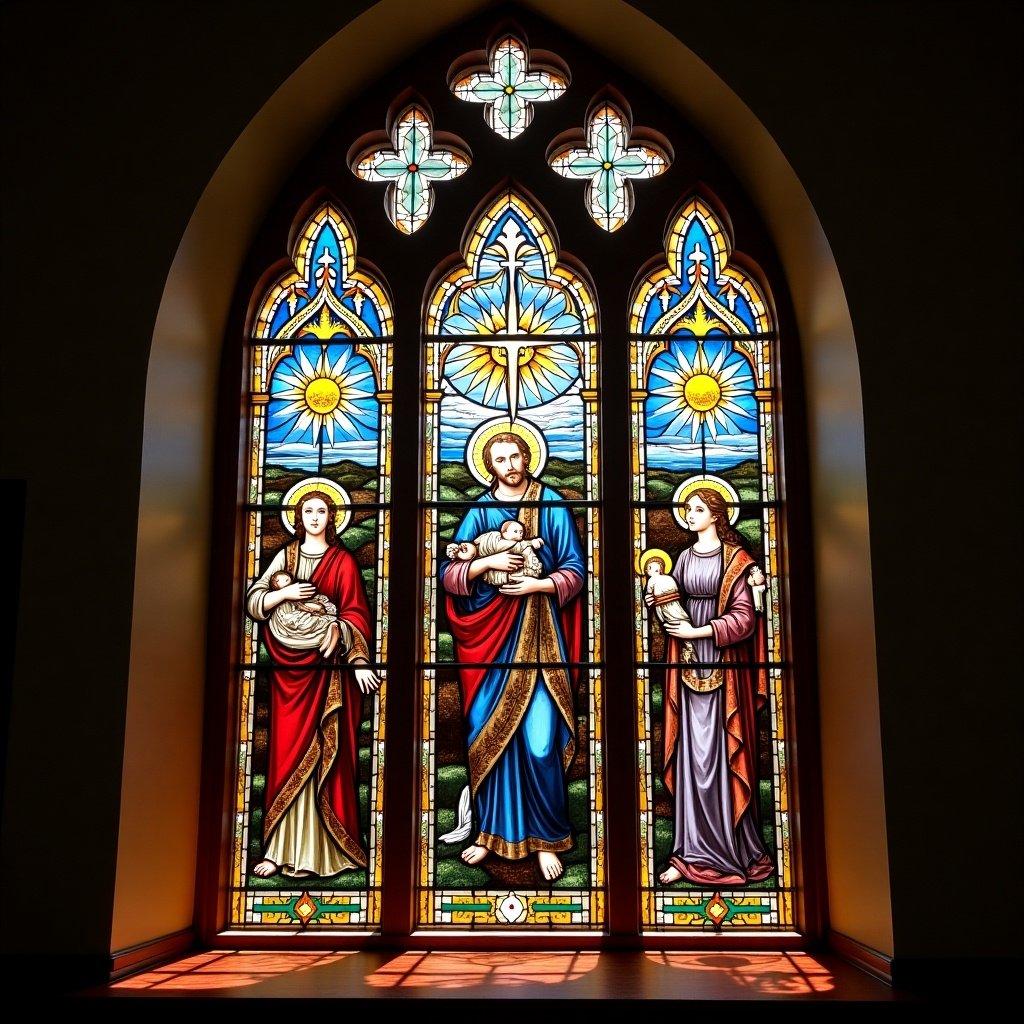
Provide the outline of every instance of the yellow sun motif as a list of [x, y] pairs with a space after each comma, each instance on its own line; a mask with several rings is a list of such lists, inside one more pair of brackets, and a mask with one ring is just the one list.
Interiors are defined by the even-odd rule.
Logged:
[[446, 358], [447, 377], [460, 393], [489, 408], [498, 408], [503, 394], [514, 418], [520, 404], [526, 407], [543, 404], [563, 394], [579, 375], [579, 356], [566, 346], [528, 345], [500, 338], [490, 345], [460, 344]]
[[711, 437], [717, 438], [719, 429], [731, 434], [741, 431], [735, 417], [746, 418], [749, 414], [735, 401], [745, 393], [740, 385], [746, 367], [739, 359], [726, 368], [727, 347], [723, 346], [713, 360], [709, 361], [702, 344], [698, 344], [694, 359], [689, 361], [681, 346], [673, 348], [674, 365], [656, 365], [651, 372], [651, 379], [659, 378], [665, 383], [652, 389], [651, 394], [669, 399], [658, 412], [677, 414], [663, 431], [663, 435], [670, 435], [689, 424], [692, 442], [699, 439], [702, 426], [706, 426]]
[[371, 375], [369, 369], [359, 372], [348, 367], [352, 350], [345, 348], [335, 362], [331, 364], [326, 348], [321, 350], [315, 366], [309, 360], [301, 347], [297, 347], [294, 354], [294, 363], [281, 373], [279, 378], [287, 387], [275, 393], [275, 397], [287, 402], [276, 414], [281, 418], [296, 416], [290, 436], [303, 435], [312, 427], [314, 442], [324, 430], [330, 444], [335, 444], [335, 431], [338, 427], [349, 436], [361, 437], [357, 424], [362, 411], [357, 404], [357, 400], [366, 397], [366, 391], [358, 386]]

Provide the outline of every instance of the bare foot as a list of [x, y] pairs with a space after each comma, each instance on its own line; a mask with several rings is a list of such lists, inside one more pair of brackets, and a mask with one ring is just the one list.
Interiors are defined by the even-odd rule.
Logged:
[[258, 863], [253, 869], [253, 874], [262, 878], [266, 878], [275, 874], [279, 869], [278, 865], [271, 860], [265, 859]]
[[682, 878], [682, 872], [673, 866], [671, 866], [659, 875], [659, 881], [663, 884], [671, 884]]
[[462, 852], [461, 859], [466, 863], [472, 865], [479, 863], [487, 856], [489, 851], [486, 847], [478, 845], [472, 845]]
[[537, 853], [538, 859], [538, 863], [542, 876], [549, 881], [554, 881], [562, 875], [563, 871], [563, 866], [561, 860], [555, 853], [541, 851]]

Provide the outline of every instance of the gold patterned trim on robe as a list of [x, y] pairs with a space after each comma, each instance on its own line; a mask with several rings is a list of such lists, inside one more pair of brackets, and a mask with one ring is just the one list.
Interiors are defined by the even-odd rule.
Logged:
[[296, 578], [298, 562], [300, 543], [296, 538], [286, 546], [285, 565], [285, 570], [292, 579]]
[[[324, 826], [337, 846], [360, 867], [367, 866], [367, 857], [361, 846], [348, 832], [335, 814], [323, 789], [338, 752], [339, 717], [343, 704], [343, 691], [340, 671], [336, 669], [332, 671], [320, 727], [323, 738], [322, 754], [317, 771], [317, 803]], [[353, 635], [359, 635], [357, 631], [353, 629]]]
[[[733, 809], [733, 826], [736, 828], [751, 802], [753, 790], [757, 783], [757, 766], [753, 762], [753, 749], [757, 742], [756, 727], [753, 737], [744, 737], [742, 731], [742, 717], [740, 713], [740, 698], [737, 687], [737, 674], [739, 670], [733, 669], [730, 685], [725, 688], [724, 714], [730, 789]], [[726, 566], [719, 594], [718, 615], [724, 615], [732, 589], [740, 575], [753, 564], [753, 558], [737, 546], [727, 546], [724, 553]], [[734, 659], [731, 650], [727, 648], [723, 653], [723, 661], [730, 662]]]
[[346, 654], [346, 660], [350, 662], [357, 658], [362, 658], [369, 662], [371, 661], [369, 647], [366, 640], [358, 629], [348, 623], [351, 634], [351, 644], [350, 648]]
[[722, 669], [714, 669], [709, 676], [703, 677], [699, 675], [700, 669], [682, 668], [681, 677], [686, 688], [694, 692], [701, 693], [713, 692], [721, 687], [724, 681], [724, 673]]
[[743, 549], [736, 545], [724, 545], [723, 555], [725, 568], [722, 583], [719, 589], [718, 616], [724, 615], [727, 606], [730, 594], [738, 576], [747, 568], [753, 564], [753, 560]]
[[531, 837], [515, 842], [510, 842], [499, 836], [481, 832], [475, 840], [475, 845], [483, 847], [503, 858], [509, 860], [521, 859], [533, 853], [542, 852], [560, 853], [571, 849], [574, 844], [572, 837], [568, 836], [563, 839], [552, 841]]
[[325, 827], [334, 841], [350, 860], [360, 867], [367, 867], [367, 856], [361, 847], [348, 833], [332, 809], [325, 793], [321, 792], [318, 797], [318, 805]]
[[331, 673], [325, 705], [321, 715], [320, 729], [323, 737], [322, 751], [317, 770], [317, 791], [322, 788], [337, 755], [339, 726], [338, 721], [338, 713], [342, 707], [342, 690], [340, 672], [335, 668]]
[[[471, 787], [474, 796], [520, 726], [533, 693], [538, 670], [532, 667], [510, 669], [497, 707], [469, 749], [469, 767]], [[512, 658], [513, 662], [559, 662], [563, 658], [557, 642], [557, 630], [548, 594], [531, 594], [526, 596], [519, 638]], [[569, 730], [570, 738], [562, 752], [563, 772], [567, 769], [574, 755], [576, 727], [574, 706], [568, 671], [560, 668], [543, 668], [540, 673], [555, 704]], [[539, 506], [520, 507], [518, 518], [524, 525], [524, 536], [536, 536], [539, 519]], [[524, 495], [522, 501], [535, 502], [540, 499], [541, 485], [539, 481], [533, 480]]]
[[[367, 866], [367, 856], [358, 842], [351, 837], [332, 809], [323, 787], [338, 753], [339, 715], [343, 705], [341, 677], [339, 670], [332, 670], [320, 723], [320, 736], [315, 736], [302, 760], [274, 801], [266, 816], [264, 824], [264, 846], [268, 846], [272, 834], [291, 805], [315, 773], [316, 777], [317, 805], [325, 828], [339, 849], [360, 867]], [[358, 636], [358, 631], [353, 629], [353, 635]]]
[[[747, 555], [747, 560], [736, 556], [745, 554], [740, 547], [733, 545], [723, 545], [723, 562], [725, 567], [719, 591], [717, 614], [720, 616], [724, 614], [732, 588], [738, 576], [752, 560]], [[693, 692], [706, 693], [719, 689], [724, 683], [724, 669], [715, 668], [708, 677], [702, 677], [699, 669], [683, 668], [681, 672], [681, 678], [684, 685]]]
[[264, 822], [264, 845], [268, 844], [271, 836], [284, 815], [303, 787], [312, 777], [320, 759], [321, 746], [319, 738], [315, 736], [298, 766], [281, 789], [267, 812]]

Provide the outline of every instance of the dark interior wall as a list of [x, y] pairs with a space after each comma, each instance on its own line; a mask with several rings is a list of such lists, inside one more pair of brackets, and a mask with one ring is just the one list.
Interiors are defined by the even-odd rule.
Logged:
[[[856, 329], [863, 381], [896, 955], [1009, 954], [1020, 946], [1010, 912], [973, 916], [972, 900], [999, 902], [1021, 866], [1021, 703], [1008, 642], [1021, 623], [1013, 532], [995, 522], [1017, 508], [1018, 477], [1012, 471], [1019, 442], [1020, 148], [1019, 9], [1011, 3], [733, 3], [728, 5], [635, 4], [679, 37], [732, 86], [776, 138], [810, 195], [835, 253]], [[304, 58], [367, 5], [306, 1], [298, 15], [274, 2], [7, 4], [4, 9], [4, 305], [0, 475], [28, 482], [3, 830], [4, 949], [101, 955], [107, 950], [114, 878], [145, 377], [149, 343], [166, 274], [183, 230], [205, 184], [250, 117]], [[59, 926], [38, 909], [41, 892], [74, 899], [73, 926]]]

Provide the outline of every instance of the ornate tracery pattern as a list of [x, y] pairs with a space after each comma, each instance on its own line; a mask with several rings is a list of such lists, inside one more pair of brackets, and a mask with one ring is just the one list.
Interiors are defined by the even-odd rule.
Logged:
[[514, 34], [507, 34], [495, 42], [487, 52], [487, 63], [478, 63], [465, 67], [460, 61], [450, 80], [451, 91], [461, 100], [484, 104], [485, 121], [500, 137], [510, 140], [517, 138], [532, 123], [535, 103], [558, 99], [569, 85], [568, 67], [552, 54], [539, 52], [532, 55], [524, 37]]
[[625, 105], [605, 100], [597, 103], [588, 113], [583, 136], [555, 143], [548, 157], [551, 168], [561, 176], [586, 182], [585, 202], [591, 217], [600, 227], [609, 232], [615, 232], [627, 221], [633, 210], [634, 202], [632, 179], [653, 178], [663, 173], [671, 163], [672, 155], [666, 146], [649, 139], [637, 145], [629, 145], [633, 131], [631, 117]]
[[388, 182], [385, 203], [388, 218], [397, 229], [411, 235], [425, 224], [434, 206], [434, 183], [457, 179], [468, 170], [471, 160], [468, 150], [452, 137], [435, 138], [430, 114], [424, 105], [413, 103], [404, 108], [395, 118], [388, 131], [392, 147], [382, 145], [383, 140], [376, 140], [365, 147], [352, 162], [352, 170], [357, 177], [370, 182]]
[[[773, 377], [775, 329], [763, 288], [732, 254], [724, 218], [699, 194], [685, 201], [670, 219], [665, 263], [645, 276], [635, 289], [630, 311], [632, 414], [636, 637], [640, 779], [642, 902], [644, 928], [655, 930], [722, 928], [784, 929], [793, 927], [793, 876], [784, 716], [785, 672], [780, 593], [778, 454], [775, 438], [777, 399]], [[704, 647], [675, 645], [643, 599], [658, 586], [644, 576], [652, 560], [684, 581], [707, 568], [680, 554], [692, 541], [684, 503], [699, 492], [720, 497], [737, 540], [722, 543], [725, 577], [714, 614], [722, 615], [730, 600], [756, 618], [755, 636], [765, 635], [761, 661], [719, 624]], [[737, 825], [726, 819], [720, 827], [723, 863], [749, 817], [753, 823], [743, 839], [768, 857], [740, 872], [722, 867], [713, 856], [686, 861], [695, 834], [713, 848], [720, 834], [705, 822], [679, 821], [688, 811], [674, 795], [682, 786], [677, 769], [689, 770], [684, 759], [700, 756], [687, 746], [682, 755], [673, 730], [697, 729], [696, 719], [667, 714], [668, 705], [691, 700], [686, 689], [701, 692], [692, 708], [724, 683], [725, 721], [731, 722], [730, 671], [752, 690], [752, 716], [736, 739], [728, 725], [731, 760], [722, 767]], [[672, 663], [680, 651], [692, 665]], [[701, 657], [723, 659], [698, 667]], [[661, 879], [675, 865], [674, 881]], [[751, 759], [736, 769], [739, 755]]]

